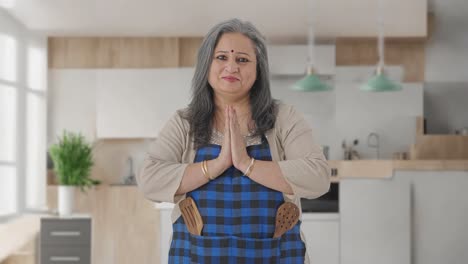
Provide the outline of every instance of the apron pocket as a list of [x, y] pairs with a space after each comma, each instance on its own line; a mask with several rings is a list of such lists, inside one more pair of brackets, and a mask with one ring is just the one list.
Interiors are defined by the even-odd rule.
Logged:
[[213, 237], [190, 235], [191, 249], [190, 248], [191, 263], [219, 263], [226, 264], [230, 263], [261, 264], [266, 263], [270, 264], [275, 263], [280, 263], [281, 252], [280, 243], [282, 238], [268, 238], [264, 239], [248, 238], [244, 238], [232, 236]]
[[232, 246], [230, 251], [232, 256], [236, 259], [236, 263], [276, 263], [280, 263], [281, 251], [280, 242], [281, 244], [281, 238], [271, 238], [261, 239], [249, 238], [231, 237], [230, 241]]

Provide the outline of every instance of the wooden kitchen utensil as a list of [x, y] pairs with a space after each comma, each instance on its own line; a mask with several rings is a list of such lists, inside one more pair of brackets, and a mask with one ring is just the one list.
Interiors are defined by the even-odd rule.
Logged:
[[285, 202], [278, 208], [276, 216], [275, 230], [273, 238], [277, 238], [281, 236], [289, 230], [293, 228], [295, 226], [299, 219], [300, 211], [299, 213], [299, 208], [293, 203], [289, 202]]
[[203, 228], [203, 222], [202, 218], [194, 201], [191, 197], [187, 197], [179, 203], [179, 207], [185, 223], [187, 227], [189, 232], [194, 235], [201, 235], [201, 232]]

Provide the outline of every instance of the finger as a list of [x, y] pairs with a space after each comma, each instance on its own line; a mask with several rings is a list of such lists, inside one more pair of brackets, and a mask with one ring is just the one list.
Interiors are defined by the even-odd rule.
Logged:
[[226, 106], [225, 111], [225, 131], [223, 132], [228, 133], [229, 131], [230, 122], [229, 111], [229, 106]]
[[233, 111], [231, 105], [229, 108], [230, 121], [229, 119], [230, 128], [232, 129], [232, 125], [234, 118], [234, 116]]
[[239, 124], [238, 123], [237, 114], [235, 109], [233, 107], [232, 110], [232, 121], [234, 128], [237, 128]]
[[224, 138], [223, 145], [230, 144], [229, 142], [230, 138], [230, 123], [229, 112], [229, 108], [230, 107], [226, 106], [225, 111], [225, 119], [224, 134]]

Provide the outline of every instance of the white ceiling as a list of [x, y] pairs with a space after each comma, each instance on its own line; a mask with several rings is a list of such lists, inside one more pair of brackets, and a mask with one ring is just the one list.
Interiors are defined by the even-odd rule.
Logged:
[[[294, 38], [307, 36], [306, 11], [310, 9], [306, 0], [236, 0], [232, 1], [222, 0], [0, 0], [0, 5], [4, 6], [11, 14], [32, 30], [44, 32], [49, 35], [126, 36], [203, 36], [211, 26], [218, 22], [229, 18], [236, 17], [252, 21], [268, 38]], [[377, 35], [377, 0], [315, 0], [314, 25], [317, 37], [356, 36], [361, 37]], [[386, 36], [411, 37], [426, 36], [427, 0], [386, 0]]]

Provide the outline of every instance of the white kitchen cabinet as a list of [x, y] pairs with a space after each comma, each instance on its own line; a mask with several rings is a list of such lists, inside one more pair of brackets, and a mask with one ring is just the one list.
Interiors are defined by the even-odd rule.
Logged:
[[391, 264], [395, 263], [404, 264], [411, 264], [411, 221], [410, 188], [408, 182], [392, 178], [390, 179], [341, 179], [340, 184], [340, 234], [341, 264], [376, 264]]
[[395, 179], [406, 182], [411, 187], [412, 227], [411, 231], [412, 241], [412, 264], [467, 263], [468, 257], [468, 231], [465, 224], [468, 223], [468, 192], [465, 190], [468, 185], [468, 171], [395, 171]]
[[340, 252], [339, 247], [340, 243], [339, 218], [339, 213], [304, 213], [302, 217], [302, 223], [301, 227], [306, 239], [307, 251], [310, 259], [310, 263], [319, 264], [339, 264], [340, 258]]
[[48, 145], [56, 141], [58, 136], [62, 135], [63, 130], [66, 130], [80, 133], [90, 140], [95, 140], [96, 122], [96, 79], [97, 71], [86, 69], [49, 69], [49, 91], [47, 103], [48, 113], [47, 122], [48, 120]]
[[156, 137], [158, 133], [169, 118], [174, 114], [176, 110], [187, 106], [190, 98], [191, 81], [193, 76], [194, 68], [167, 68], [165, 69], [114, 69], [98, 70], [97, 75], [97, 103], [96, 107], [97, 115], [97, 138], [152, 138]]
[[155, 203], [155, 209], [159, 211], [160, 223], [159, 228], [160, 232], [159, 239], [160, 239], [159, 243], [160, 247], [159, 249], [160, 255], [160, 263], [168, 263], [168, 255], [169, 253], [172, 234], [173, 233], [171, 216], [173, 209], [175, 205], [172, 203], [162, 202], [160, 203]]

